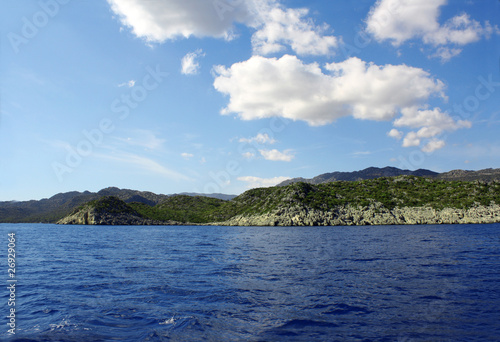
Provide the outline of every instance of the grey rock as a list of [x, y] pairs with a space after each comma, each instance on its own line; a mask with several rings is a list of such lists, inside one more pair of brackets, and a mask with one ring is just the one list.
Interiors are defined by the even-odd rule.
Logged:
[[68, 225], [181, 225], [183, 224], [175, 221], [159, 221], [150, 219], [146, 219], [135, 215], [123, 213], [102, 213], [96, 212], [94, 208], [85, 208], [74, 213], [58, 221], [57, 224]]
[[496, 204], [488, 206], [477, 206], [467, 209], [446, 208], [441, 210], [437, 210], [430, 207], [397, 207], [391, 210], [383, 207], [378, 202], [366, 207], [340, 206], [330, 211], [323, 211], [307, 208], [299, 205], [278, 208], [273, 212], [261, 215], [238, 215], [224, 222], [215, 223], [219, 225], [238, 226], [339, 226], [362, 225], [391, 225], [424, 224], [450, 224], [495, 223], [500, 222], [500, 206]]

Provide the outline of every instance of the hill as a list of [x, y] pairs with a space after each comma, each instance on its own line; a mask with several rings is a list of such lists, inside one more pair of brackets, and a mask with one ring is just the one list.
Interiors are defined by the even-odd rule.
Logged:
[[[232, 225], [279, 225], [283, 226], [320, 225], [416, 224], [436, 223], [485, 223], [500, 222], [500, 181], [482, 182], [451, 181], [415, 176], [397, 176], [358, 181], [337, 181], [318, 185], [302, 182], [276, 187], [252, 189], [229, 201], [208, 198], [204, 197], [174, 196], [153, 207], [139, 203], [121, 204], [119, 212], [124, 213], [128, 210], [135, 216], [156, 221], [207, 224]], [[79, 212], [90, 210], [84, 206]]]
[[[149, 214], [161, 218], [163, 214], [154, 211], [158, 209], [151, 209], [170, 198], [178, 195], [166, 195], [149, 192], [109, 187], [96, 193], [87, 191], [83, 192], [70, 192], [57, 194], [50, 198], [37, 201], [12, 202], [0, 202], [0, 223], [42, 222], [47, 223], [56, 222], [70, 213], [76, 208], [90, 201], [109, 196], [113, 196], [127, 203], [139, 203], [143, 204], [141, 211], [149, 211]], [[379, 168], [371, 167], [363, 170], [351, 172], [338, 172], [326, 173], [310, 179], [297, 178], [283, 182], [278, 186], [284, 186], [299, 182], [303, 182], [316, 185], [339, 181], [346, 181], [353, 182], [363, 180], [376, 179], [382, 177], [392, 177], [404, 175], [423, 177], [439, 180], [462, 181], [487, 181], [500, 180], [500, 169], [488, 169], [477, 171], [454, 170], [446, 173], [439, 173], [422, 169], [414, 171], [400, 169], [392, 167]], [[234, 199], [235, 195], [183, 193], [181, 195], [192, 197], [200, 196], [228, 201]], [[197, 217], [192, 217], [191, 214], [177, 208], [177, 215], [185, 215], [184, 220], [188, 217], [191, 222], [201, 222], [207, 213], [200, 211]], [[216, 205], [209, 200], [204, 205]], [[215, 220], [217, 216], [207, 216]], [[220, 218], [228, 216], [224, 214]]]
[[469, 181], [480, 180], [485, 181], [500, 180], [500, 169], [488, 169], [477, 171], [454, 170], [449, 172], [439, 173], [424, 169], [420, 169], [413, 171], [401, 169], [393, 167], [387, 167], [381, 168], [371, 167], [363, 170], [351, 172], [335, 172], [322, 174], [311, 179], [297, 178], [289, 179], [277, 185], [279, 186], [283, 186], [299, 182], [304, 182], [312, 184], [320, 184], [337, 181], [355, 181], [380, 178], [381, 177], [392, 177], [406, 175], [435, 178], [445, 180], [456, 180]]
[[[127, 203], [138, 202], [150, 206], [154, 206], [174, 195], [156, 194], [152, 192], [132, 190], [128, 189], [121, 189], [114, 187], [108, 187], [96, 193], [87, 191], [83, 192], [76, 192], [78, 191], [57, 194], [47, 199], [16, 202], [18, 201], [0, 202], [0, 223], [38, 223], [36, 222], [50, 223], [55, 222], [71, 213], [74, 209], [90, 201], [109, 196], [113, 196]], [[235, 197], [234, 195], [214, 194], [208, 194], [203, 196], [218, 198], [230, 199]]]

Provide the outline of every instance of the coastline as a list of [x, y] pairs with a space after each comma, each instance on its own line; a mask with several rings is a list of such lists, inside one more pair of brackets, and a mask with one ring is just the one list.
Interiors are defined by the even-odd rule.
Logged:
[[196, 223], [172, 221], [161, 221], [144, 218], [132, 214], [118, 213], [98, 213], [92, 209], [85, 211], [79, 211], [57, 222], [62, 225], [172, 225], [229, 226], [357, 226], [380, 225], [459, 224], [484, 224], [500, 222], [500, 206], [496, 204], [485, 206], [480, 205], [467, 209], [446, 208], [439, 210], [428, 207], [397, 207], [391, 210], [375, 204], [365, 207], [340, 206], [332, 210], [324, 211], [297, 206], [287, 208], [281, 207], [267, 214], [251, 215], [237, 215], [225, 221], [217, 222]]

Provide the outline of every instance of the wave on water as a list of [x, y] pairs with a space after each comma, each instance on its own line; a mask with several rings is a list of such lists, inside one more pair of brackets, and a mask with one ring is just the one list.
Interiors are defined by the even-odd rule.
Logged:
[[[498, 233], [500, 225], [337, 227], [113, 227], [66, 227], [35, 225], [0, 225], [0, 233], [5, 234], [15, 229], [17, 243], [16, 336], [0, 330], [0, 341], [50, 342], [59, 341], [324, 341], [396, 341], [433, 340], [472, 341], [496, 340], [500, 334], [500, 280], [500, 239]], [[0, 300], [6, 303], [10, 294], [5, 290], [0, 293]], [[5, 251], [0, 248], [0, 259], [5, 260]]]

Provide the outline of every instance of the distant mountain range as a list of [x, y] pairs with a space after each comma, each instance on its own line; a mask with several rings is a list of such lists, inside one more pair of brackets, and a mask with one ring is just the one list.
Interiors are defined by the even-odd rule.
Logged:
[[351, 172], [335, 172], [322, 174], [313, 178], [307, 179], [301, 177], [290, 179], [278, 184], [278, 186], [285, 186], [293, 183], [302, 182], [313, 184], [319, 184], [337, 181], [355, 181], [380, 178], [381, 177], [392, 177], [404, 175], [409, 175], [423, 177], [427, 177], [445, 180], [473, 181], [478, 180], [485, 181], [500, 180], [500, 169], [488, 169], [477, 171], [473, 171], [455, 170], [443, 173], [439, 173], [424, 169], [419, 169], [415, 171], [405, 170], [393, 167], [385, 167], [383, 168], [371, 167], [363, 170]]
[[[150, 192], [115, 188], [117, 187], [108, 187], [96, 193], [87, 191], [81, 192], [76, 191], [57, 194], [47, 199], [26, 201], [14, 201], [0, 202], [0, 223], [40, 222], [48, 223], [56, 221], [67, 215], [77, 207], [93, 200], [99, 199], [106, 196], [114, 196], [127, 203], [137, 202], [152, 206], [156, 205], [177, 194], [166, 195]], [[183, 195], [212, 197], [218, 199], [229, 200], [237, 196], [236, 195], [183, 193]]]
[[[127, 203], [138, 202], [150, 206], [154, 206], [177, 194], [166, 195], [149, 192], [109, 187], [96, 193], [87, 191], [81, 192], [76, 191], [58, 194], [47, 199], [27, 201], [16, 201], [0, 202], [0, 223], [41, 222], [55, 222], [64, 217], [78, 207], [88, 202], [107, 196], [114, 196]], [[391, 177], [405, 175], [428, 177], [445, 180], [477, 181], [475, 180], [485, 181], [500, 180], [500, 169], [488, 169], [477, 171], [454, 170], [446, 173], [439, 173], [428, 170], [421, 169], [413, 171], [389, 167], [381, 168], [371, 167], [360, 171], [348, 172], [338, 172], [326, 173], [310, 179], [300, 178], [291, 179], [281, 183], [277, 186], [282, 186], [299, 182], [318, 184], [336, 181], [352, 181], [373, 179], [383, 177]], [[232, 200], [236, 195], [214, 194], [182, 193], [181, 195], [210, 197], [225, 200]]]

